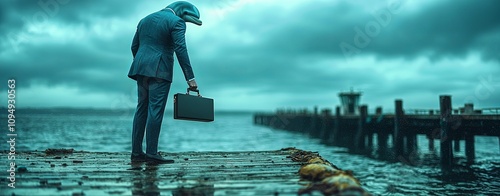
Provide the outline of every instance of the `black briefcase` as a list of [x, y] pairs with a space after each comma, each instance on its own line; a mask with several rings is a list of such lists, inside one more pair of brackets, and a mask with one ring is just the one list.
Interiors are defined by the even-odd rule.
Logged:
[[[189, 87], [186, 94], [178, 93], [174, 95], [174, 119], [183, 120], [187, 120], [207, 122], [214, 121], [214, 104], [213, 99], [208, 98], [200, 96], [199, 90], [190, 90]], [[197, 92], [197, 96], [195, 95], [190, 95], [189, 91]]]

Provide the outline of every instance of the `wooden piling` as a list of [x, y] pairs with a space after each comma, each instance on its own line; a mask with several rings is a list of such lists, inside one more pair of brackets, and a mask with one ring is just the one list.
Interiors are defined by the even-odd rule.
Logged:
[[475, 139], [473, 134], [470, 134], [466, 133], [465, 138], [465, 151], [468, 164], [469, 163], [473, 163], [475, 159]]
[[450, 125], [451, 115], [452, 111], [451, 100], [451, 96], [447, 95], [443, 95], [441, 96], [440, 97], [440, 110], [441, 114], [440, 117], [440, 134], [441, 132], [440, 142], [441, 166], [444, 168], [448, 168], [451, 164], [452, 166], [453, 158], [453, 154], [451, 146], [451, 143], [453, 136], [451, 132]]
[[320, 135], [320, 131], [319, 127], [320, 119], [315, 115], [307, 115], [308, 126], [306, 131], [312, 136], [315, 137], [319, 137]]
[[322, 110], [321, 111], [321, 115], [323, 116], [324, 120], [323, 137], [325, 141], [327, 144], [331, 144], [332, 143], [333, 125], [334, 121], [333, 120], [332, 113], [331, 109], [324, 109]]
[[416, 154], [414, 153], [418, 150], [417, 135], [417, 134], [413, 132], [411, 133], [407, 133], [406, 140], [407, 140], [406, 151], [407, 154]]
[[[500, 115], [480, 115], [480, 110], [474, 110], [473, 104], [466, 104], [460, 110], [460, 119], [452, 118], [451, 96], [441, 94], [439, 98], [440, 104], [440, 110], [428, 110], [429, 116], [414, 114], [405, 115], [403, 108], [403, 100], [395, 100], [395, 115], [383, 115], [381, 107], [377, 107], [374, 115], [368, 117], [367, 106], [359, 107], [359, 116], [353, 115], [341, 116], [341, 107], [337, 106], [335, 110], [335, 116], [330, 115], [331, 110], [323, 110], [320, 116], [316, 108], [314, 113], [303, 110], [282, 110], [274, 114], [257, 114], [253, 120], [255, 124], [297, 132], [304, 132], [312, 130], [321, 130], [313, 135], [316, 137], [325, 138], [329, 144], [346, 147], [351, 150], [365, 153], [368, 146], [372, 145], [372, 134], [377, 133], [378, 154], [380, 158], [385, 154], [389, 155], [391, 160], [409, 161], [417, 149], [417, 143], [416, 134], [424, 134], [428, 136], [429, 142], [429, 150], [434, 152], [434, 139], [440, 139], [440, 161], [443, 169], [448, 169], [453, 163], [453, 150], [459, 146], [458, 139], [465, 139], [465, 153], [468, 162], [474, 162], [475, 156], [474, 135], [482, 135], [498, 137], [500, 142], [500, 120]], [[393, 143], [393, 149], [388, 149], [387, 140], [391, 135]], [[455, 143], [455, 148], [451, 147]]]
[[341, 117], [340, 112], [341, 108], [340, 106], [336, 106], [335, 111], [335, 117], [334, 121], [333, 134], [331, 134], [331, 140], [334, 145], [338, 145], [339, 144], [340, 130], [340, 125]]
[[394, 126], [394, 130], [393, 137], [395, 157], [398, 157], [403, 155], [404, 151], [404, 135], [405, 135], [403, 126], [402, 124], [404, 116], [403, 109], [403, 104], [401, 99], [397, 99], [396, 101], [395, 99], [395, 109]]
[[[373, 149], [373, 145], [374, 131], [373, 126], [369, 127], [365, 125], [366, 135], [368, 144], [367, 144], [369, 149]], [[376, 119], [372, 118], [369, 118], [368, 115], [368, 111], [367, 113], [366, 124], [375, 124], [372, 122]], [[379, 108], [381, 113], [381, 107], [376, 108], [376, 110], [379, 110]]]
[[358, 127], [357, 132], [355, 136], [355, 148], [360, 151], [365, 150], [366, 146], [365, 143], [365, 138], [366, 134], [365, 131], [365, 127], [367, 115], [367, 106], [365, 105], [363, 105], [359, 107], [359, 112], [360, 114], [358, 122]]
[[378, 153], [380, 156], [384, 156], [386, 151], [387, 151], [387, 145], [388, 135], [386, 130], [382, 130], [380, 124], [381, 120], [382, 122], [383, 115], [383, 111], [382, 107], [377, 107], [375, 111], [376, 119], [377, 117], [376, 123], [377, 121], [377, 129], [375, 130], [377, 135], [377, 149]]
[[411, 155], [413, 156], [417, 154], [418, 146], [417, 137], [417, 133], [414, 131], [406, 131], [405, 135], [406, 141], [406, 152], [408, 156]]
[[388, 134], [386, 134], [385, 130], [377, 130], [377, 145], [379, 150], [384, 150], [384, 152], [387, 148], [388, 136]]
[[433, 137], [435, 136], [431, 135], [433, 134], [429, 135], [428, 140], [428, 145], [429, 151], [433, 151], [435, 150], [434, 139]]
[[319, 119], [314, 115], [305, 114], [304, 117], [305, 121], [306, 121], [305, 125], [305, 129], [304, 131], [308, 134], [313, 137], [319, 137], [318, 124]]
[[[453, 143], [454, 150], [455, 152], [459, 152], [460, 150], [460, 140], [461, 138], [459, 137], [454, 137], [454, 145]], [[471, 106], [471, 104], [465, 104], [463, 108], [458, 110], [460, 111], [457, 113], [460, 113], [461, 112], [462, 114], [465, 113], [466, 109], [469, 110]], [[455, 136], [459, 135], [457, 134], [455, 134]], [[459, 110], [463, 110], [461, 111]], [[473, 105], [472, 106], [473, 108]]]
[[455, 137], [453, 147], [454, 147], [454, 151], [457, 152], [461, 151], [460, 150], [460, 139], [459, 137]]
[[329, 125], [331, 117], [322, 114], [319, 118], [320, 123], [319, 124], [319, 138], [323, 140], [324, 141], [328, 141], [329, 137]]
[[372, 130], [367, 128], [365, 125], [365, 129], [367, 129], [366, 132], [367, 142], [368, 148], [373, 148], [373, 140], [374, 134]]
[[[465, 152], [467, 160], [468, 163], [470, 164], [474, 162], [475, 158], [475, 141], [474, 134], [473, 134], [468, 131], [466, 131], [465, 134]], [[464, 114], [469, 115], [470, 115], [474, 113], [474, 107], [473, 103], [466, 103], [464, 106]]]

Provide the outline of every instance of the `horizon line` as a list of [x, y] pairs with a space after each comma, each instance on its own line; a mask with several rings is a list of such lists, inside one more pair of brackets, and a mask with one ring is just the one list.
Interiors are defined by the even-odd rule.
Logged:
[[[55, 106], [51, 107], [17, 107], [14, 109], [19, 110], [134, 110], [137, 108], [116, 108], [96, 107], [81, 107], [61, 106]], [[242, 109], [215, 109], [214, 112], [240, 112], [244, 113], [255, 112], [265, 112], [262, 110]], [[8, 107], [2, 106], [0, 106], [0, 110], [8, 110]], [[165, 111], [173, 111], [173, 109], [170, 109], [166, 108]]]

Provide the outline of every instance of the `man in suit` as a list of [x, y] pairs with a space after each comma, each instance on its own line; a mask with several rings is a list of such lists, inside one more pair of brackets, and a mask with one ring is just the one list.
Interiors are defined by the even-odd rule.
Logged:
[[[174, 161], [161, 157], [158, 153], [158, 143], [161, 125], [169, 91], [173, 76], [173, 68], [174, 62], [173, 53], [175, 52], [176, 55], [190, 89], [196, 90], [197, 86], [192, 68], [190, 62], [185, 41], [186, 22], [190, 22], [200, 26], [202, 23], [199, 19], [200, 15], [198, 9], [193, 5], [187, 2], [181, 1], [177, 1], [167, 6], [166, 8], [151, 14], [142, 19], [139, 23], [132, 44], [131, 48], [134, 59], [129, 72], [128, 77], [137, 81], [138, 93], [138, 103], [133, 122], [132, 139], [132, 148], [131, 161], [144, 161], [160, 163], [173, 163]], [[144, 153], [142, 145], [145, 131], [146, 133], [146, 153]]]

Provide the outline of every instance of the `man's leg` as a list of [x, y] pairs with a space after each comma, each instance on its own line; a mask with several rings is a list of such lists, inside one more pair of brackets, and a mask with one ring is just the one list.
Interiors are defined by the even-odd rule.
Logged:
[[147, 117], [148, 117], [148, 111], [149, 93], [148, 77], [140, 77], [137, 79], [138, 97], [138, 103], [133, 122], [132, 141], [132, 154], [143, 154], [142, 146], [144, 135]]
[[152, 155], [156, 155], [158, 151], [158, 143], [161, 126], [162, 121], [165, 108], [171, 84], [172, 83], [165, 80], [159, 79], [155, 79], [151, 78], [149, 82], [149, 99], [148, 116], [146, 132], [146, 142], [147, 140], [146, 154]]

